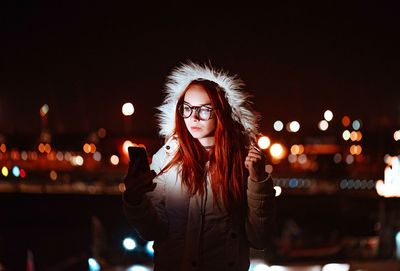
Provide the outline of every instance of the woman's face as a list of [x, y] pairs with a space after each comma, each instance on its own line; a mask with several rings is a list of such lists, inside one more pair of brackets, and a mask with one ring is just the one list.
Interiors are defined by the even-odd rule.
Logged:
[[211, 101], [203, 86], [192, 84], [188, 89], [185, 94], [184, 99], [184, 103], [186, 110], [190, 110], [190, 107], [195, 107], [206, 106], [205, 110], [202, 112], [197, 111], [193, 108], [190, 117], [184, 119], [187, 128], [190, 133], [194, 138], [199, 139], [200, 143], [205, 146], [208, 145], [213, 144], [214, 133], [216, 126], [216, 118], [213, 111], [211, 114], [211, 118], [207, 120], [203, 120], [201, 116], [207, 115], [207, 108], [212, 109]]

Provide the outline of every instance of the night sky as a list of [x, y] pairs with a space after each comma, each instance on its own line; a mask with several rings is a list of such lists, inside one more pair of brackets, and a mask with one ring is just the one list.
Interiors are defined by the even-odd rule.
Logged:
[[[124, 134], [128, 122], [134, 135], [156, 137], [155, 107], [161, 103], [163, 84], [171, 69], [181, 62], [189, 59], [202, 63], [206, 62], [240, 76], [255, 97], [255, 107], [263, 116], [262, 131], [267, 131], [276, 119], [285, 121], [298, 120], [306, 131], [313, 132], [325, 109], [332, 109], [337, 120], [345, 114], [363, 120], [365, 129], [400, 129], [399, 60], [399, 19], [397, 7], [389, 2], [345, 1], [341, 4], [336, 1], [295, 2], [277, 1], [261, 6], [250, 1], [220, 4], [205, 1], [185, 2], [170, 1], [122, 4], [112, 2], [58, 1], [28, 1], [2, 5], [1, 12], [0, 111], [0, 134], [39, 134], [41, 127], [39, 109], [45, 102], [50, 106], [49, 129], [56, 134], [67, 133], [71, 134], [88, 133], [102, 127], [115, 134]], [[136, 113], [129, 119], [121, 115], [121, 105], [129, 100], [135, 105]]]

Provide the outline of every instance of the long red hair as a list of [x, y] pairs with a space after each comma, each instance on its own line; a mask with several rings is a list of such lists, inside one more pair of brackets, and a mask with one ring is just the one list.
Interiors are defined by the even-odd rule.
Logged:
[[[167, 170], [175, 165], [179, 165], [179, 171], [181, 174], [183, 184], [192, 195], [198, 193], [202, 196], [205, 192], [205, 178], [209, 172], [213, 194], [217, 205], [222, 201], [227, 210], [232, 210], [239, 206], [246, 200], [247, 172], [244, 167], [244, 162], [247, 154], [245, 149], [249, 144], [244, 128], [241, 124], [233, 120], [231, 115], [232, 110], [223, 92], [216, 83], [208, 80], [201, 80], [200, 79], [191, 82], [179, 98], [175, 114], [175, 132], [179, 145], [179, 149], [171, 161], [163, 170]], [[203, 87], [211, 100], [211, 104], [214, 109], [213, 114], [217, 121], [214, 134], [215, 138], [215, 143], [214, 148], [209, 154], [198, 140], [193, 138], [187, 129], [184, 120], [180, 115], [178, 109], [179, 105], [183, 103], [185, 94], [188, 88], [193, 85], [199, 85]], [[207, 161], [209, 161], [208, 173], [206, 166]]]

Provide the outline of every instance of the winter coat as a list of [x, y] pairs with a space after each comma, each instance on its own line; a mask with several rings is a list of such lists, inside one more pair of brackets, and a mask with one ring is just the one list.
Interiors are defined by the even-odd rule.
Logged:
[[[140, 205], [131, 205], [123, 198], [123, 205], [125, 214], [129, 222], [144, 240], [154, 240], [154, 266], [156, 271], [205, 270], [232, 270], [243, 271], [249, 268], [249, 248], [262, 249], [266, 246], [271, 223], [274, 215], [274, 199], [275, 195], [270, 175], [265, 181], [255, 182], [248, 178], [247, 197], [247, 215], [241, 215], [237, 213], [229, 214], [226, 210], [215, 205], [209, 178], [207, 180], [207, 188], [203, 196], [197, 195], [191, 196], [183, 185], [176, 166], [156, 177], [154, 181], [157, 185], [154, 191], [147, 193]], [[163, 146], [152, 158], [151, 169], [159, 173], [172, 158], [177, 149], [177, 141], [172, 139]]]

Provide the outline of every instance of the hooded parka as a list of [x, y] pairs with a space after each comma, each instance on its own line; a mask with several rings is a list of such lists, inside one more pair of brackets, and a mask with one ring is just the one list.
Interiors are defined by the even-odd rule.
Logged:
[[[177, 164], [165, 172], [161, 170], [171, 161], [179, 147], [177, 138], [172, 135], [166, 143], [152, 157], [151, 169], [158, 173], [153, 182], [157, 184], [153, 192], [146, 193], [141, 203], [132, 206], [123, 196], [123, 208], [128, 221], [144, 240], [154, 240], [154, 271], [176, 271], [197, 270], [201, 271], [224, 270], [243, 271], [249, 268], [249, 248], [263, 249], [267, 244], [274, 215], [274, 198], [275, 194], [270, 174], [265, 180], [256, 182], [248, 178], [247, 183], [247, 202], [242, 211], [227, 211], [222, 203], [216, 205], [211, 186], [211, 181], [209, 177], [205, 178], [204, 184], [205, 194], [191, 195], [182, 184], [181, 176]], [[191, 63], [176, 70], [170, 78], [168, 95], [164, 103], [160, 108], [161, 114], [161, 135], [168, 136], [173, 130], [173, 119], [167, 119], [176, 106], [171, 89], [177, 92], [182, 91], [192, 80], [203, 78], [217, 82], [232, 100], [232, 90], [238, 94], [238, 88], [229, 88], [230, 79], [238, 80], [220, 72], [216, 72], [210, 68]], [[245, 96], [235, 96], [244, 99], [243, 102], [236, 101], [242, 108], [236, 107], [232, 117], [240, 120], [247, 119], [246, 127], [250, 137], [256, 128], [252, 122], [255, 118], [245, 106]], [[185, 71], [189, 78], [182, 78]], [[223, 85], [221, 79], [229, 86]], [[239, 113], [246, 113], [245, 117]], [[211, 78], [206, 77], [211, 74]]]

